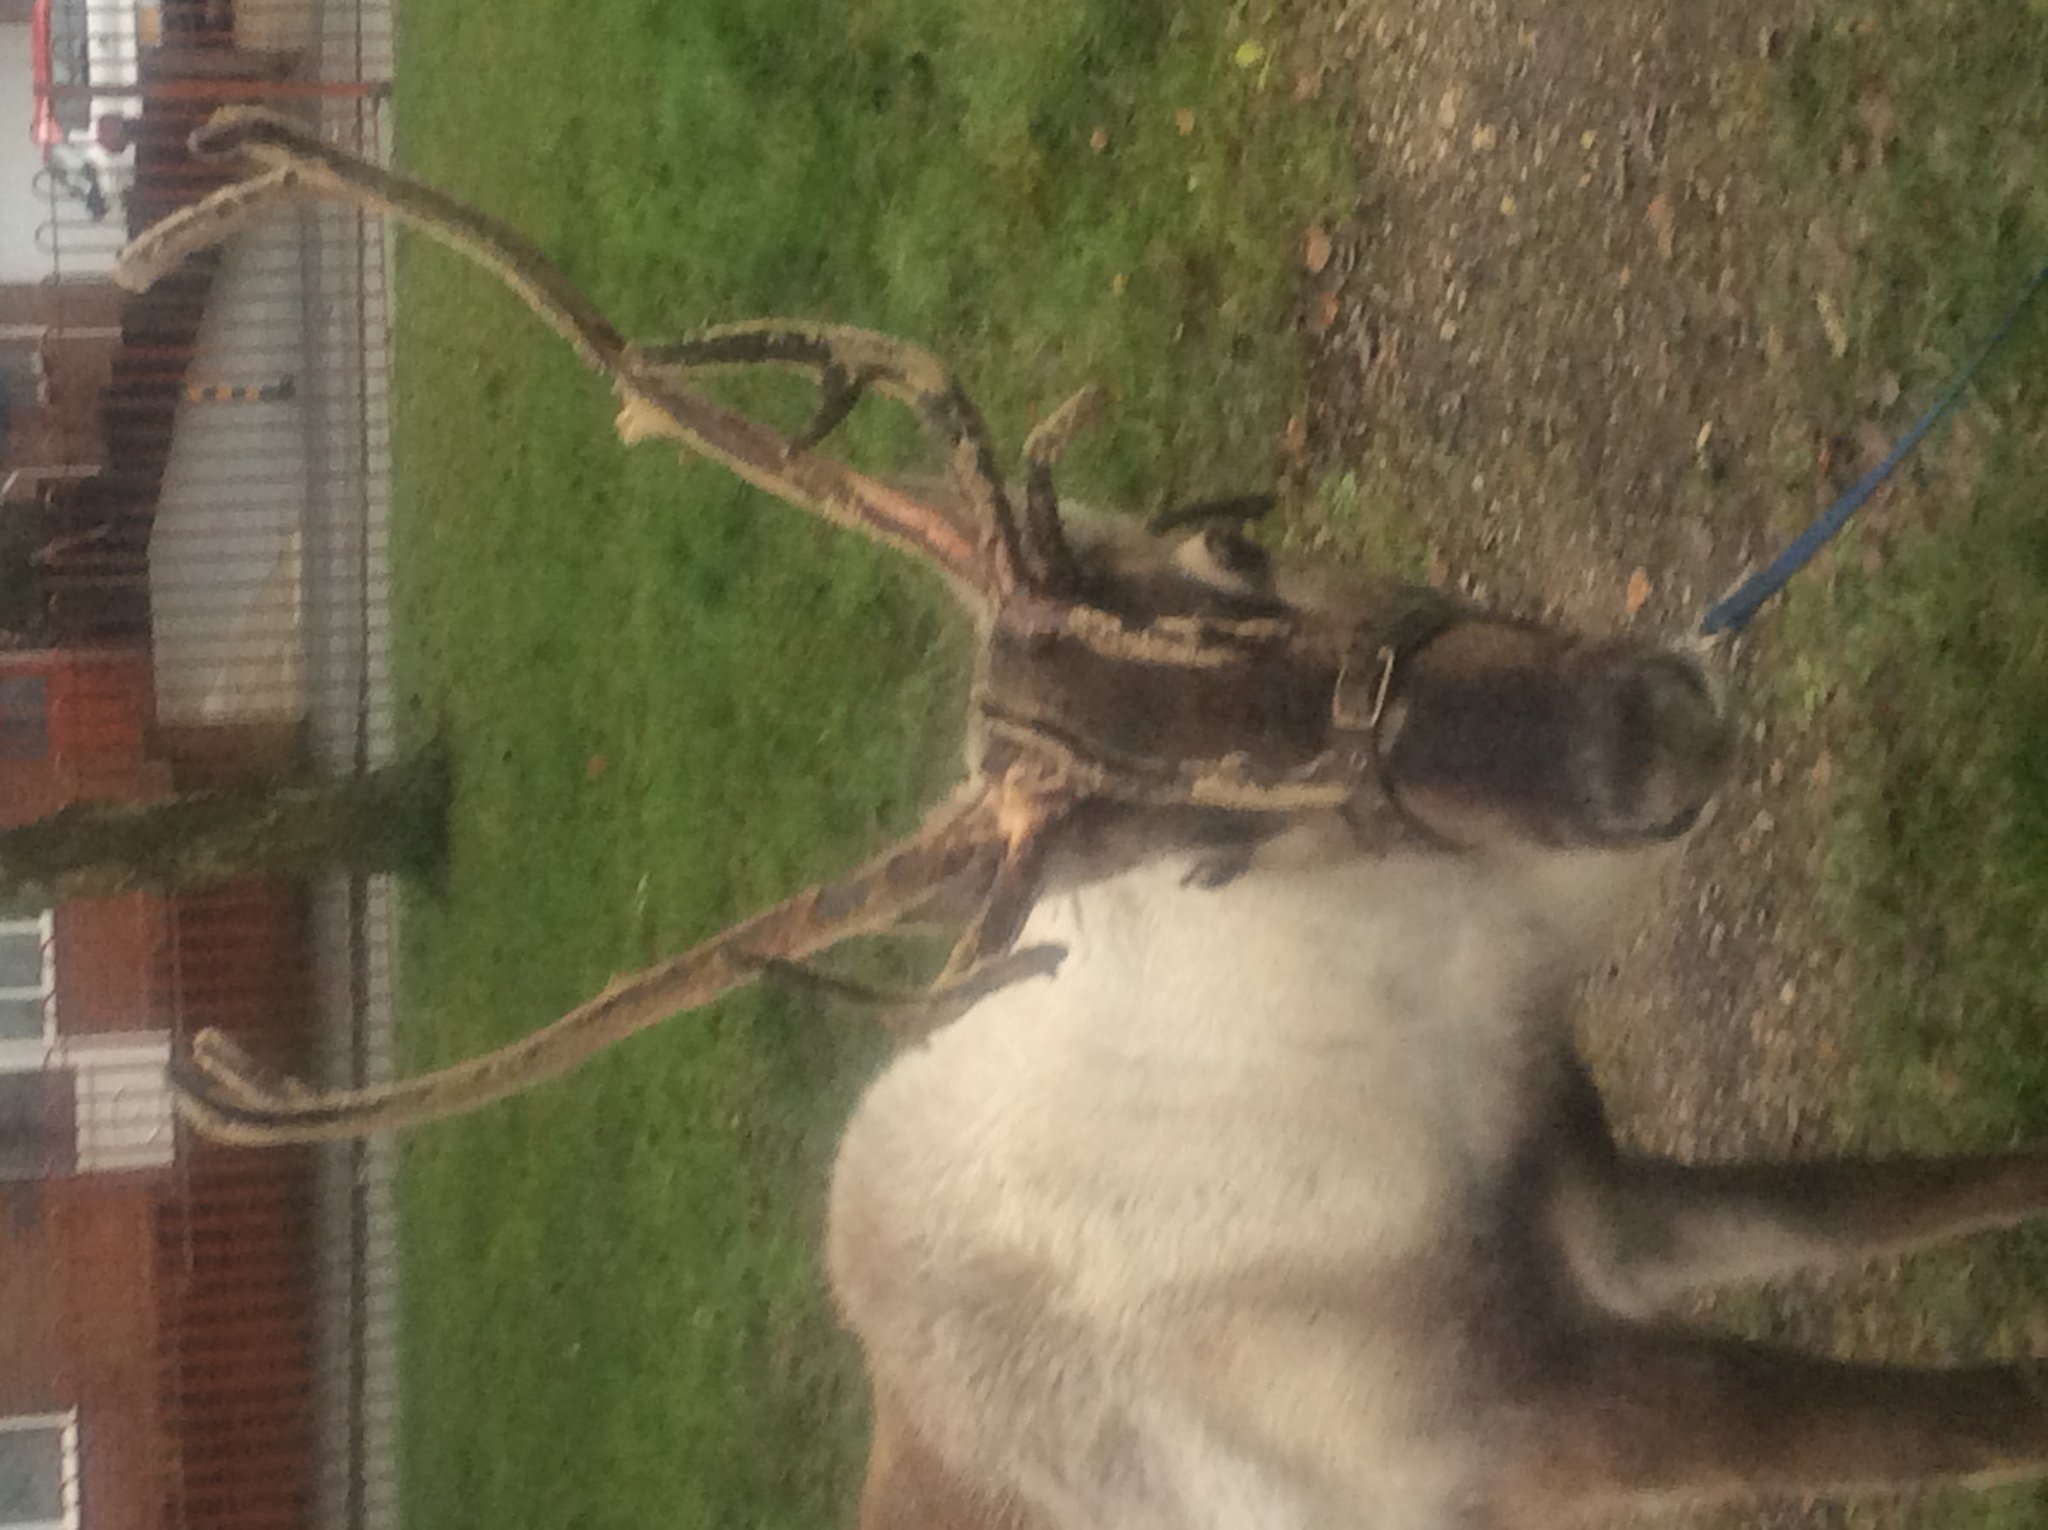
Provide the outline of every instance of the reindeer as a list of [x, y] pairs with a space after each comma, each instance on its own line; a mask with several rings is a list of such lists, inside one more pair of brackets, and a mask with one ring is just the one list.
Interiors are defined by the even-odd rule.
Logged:
[[[829, 1280], [872, 1377], [874, 1436], [861, 1525], [989, 1530], [1538, 1526], [1601, 1506], [1957, 1478], [2022, 1478], [2048, 1467], [2048, 1401], [2024, 1364], [1936, 1370], [1841, 1363], [1673, 1327], [1660, 1310], [1691, 1288], [1881, 1255], [2020, 1220], [2048, 1206], [2048, 1156], [1690, 1166], [1620, 1148], [1570, 1040], [1573, 982], [1709, 801], [1729, 754], [1721, 703], [1695, 656], [1505, 620], [1439, 596], [1273, 561], [1226, 516], [1177, 542], [1069, 528], [1051, 470], [1089, 402], [1061, 409], [1027, 443], [1021, 508], [1000, 477], [987, 428], [950, 375], [921, 350], [861, 331], [767, 320], [674, 345], [634, 347], [517, 234], [441, 195], [338, 153], [285, 121], [238, 109], [202, 129], [199, 146], [251, 158], [258, 174], [143, 236], [122, 269], [139, 282], [280, 199], [331, 195], [408, 220], [497, 273], [617, 387], [623, 435], [674, 438], [776, 493], [920, 557], [961, 593], [981, 624], [965, 784], [919, 831], [850, 878], [807, 891], [600, 995], [542, 1032], [434, 1075], [333, 1094], [273, 1076], [210, 1035], [179, 1061], [182, 1110], [202, 1132], [269, 1144], [387, 1129], [466, 1110], [564, 1072], [602, 1045], [765, 973], [834, 985], [802, 964], [837, 941], [950, 900], [972, 911], [939, 987], [959, 1012], [903, 1050], [865, 1095], [841, 1144], [828, 1207]], [[866, 390], [908, 402], [928, 423], [951, 468], [948, 493], [909, 494], [816, 450]], [[817, 416], [790, 439], [720, 408], [690, 386], [698, 373], [745, 364], [802, 368], [822, 384]]]

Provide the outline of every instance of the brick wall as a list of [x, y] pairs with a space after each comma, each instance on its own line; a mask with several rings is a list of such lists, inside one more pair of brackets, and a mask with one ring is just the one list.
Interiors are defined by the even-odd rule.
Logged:
[[58, 1386], [79, 1417], [82, 1521], [89, 1530], [157, 1530], [162, 1525], [163, 1471], [170, 1449], [161, 1409], [157, 1309], [151, 1297], [156, 1278], [156, 1202], [163, 1192], [158, 1178], [92, 1176], [54, 1179], [45, 1184], [47, 1239], [62, 1281], [57, 1301]]

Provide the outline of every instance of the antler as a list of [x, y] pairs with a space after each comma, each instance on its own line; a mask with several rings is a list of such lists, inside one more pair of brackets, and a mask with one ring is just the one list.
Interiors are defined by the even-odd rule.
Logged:
[[[1020, 586], [1056, 596], [1072, 590], [1074, 564], [1056, 513], [1046, 514], [1034, 488], [1027, 518], [1020, 522], [1003, 487], [988, 426], [949, 369], [929, 351], [893, 337], [855, 327], [770, 319], [718, 326], [686, 341], [628, 347], [628, 363], [635, 371], [668, 380], [734, 366], [785, 366], [810, 373], [820, 382], [821, 402], [811, 422], [793, 440], [793, 450], [815, 446], [848, 415], [865, 391], [871, 389], [911, 406], [939, 446], [976, 520], [993, 531], [997, 573], [1006, 591]], [[1060, 432], [1061, 445], [1073, 431]]]
[[497, 1050], [391, 1084], [325, 1093], [263, 1071], [220, 1031], [203, 1030], [173, 1068], [181, 1114], [209, 1138], [248, 1145], [274, 1145], [360, 1135], [457, 1115], [568, 1073], [596, 1053], [683, 1010], [699, 1007], [733, 989], [856, 935], [878, 933], [913, 915], [948, 887], [965, 879], [978, 888], [995, 883], [1012, 833], [995, 791], [967, 788], [927, 818], [926, 824], [844, 881], [814, 885], [677, 956], [610, 984], [604, 991], [552, 1024]]
[[[1389, 623], [1311, 622], [1287, 605], [1172, 580], [1156, 589], [1078, 562], [1062, 531], [1051, 469], [1100, 403], [1092, 390], [1077, 394], [1030, 434], [1024, 456], [1025, 502], [1020, 516], [1003, 487], [988, 427], [953, 375], [925, 350], [866, 330], [772, 319], [722, 327], [681, 343], [634, 347], [552, 263], [512, 229], [442, 194], [326, 145], [289, 121], [251, 108], [228, 108], [194, 136], [195, 152], [245, 154], [259, 172], [151, 228], [124, 253], [116, 277], [137, 288], [281, 202], [327, 197], [404, 221], [493, 273], [615, 388], [623, 438], [668, 437], [722, 462], [751, 483], [915, 556], [939, 571], [982, 618], [983, 646], [972, 707], [969, 784], [915, 833], [844, 882], [814, 886], [680, 955], [619, 982], [549, 1027], [491, 1053], [393, 1085], [327, 1094], [262, 1073], [221, 1035], [203, 1032], [175, 1068], [184, 1115], [209, 1136], [249, 1144], [350, 1136], [460, 1113], [570, 1070], [596, 1051], [663, 1019], [859, 934], [885, 930], [964, 879], [982, 902], [940, 980], [956, 995], [1010, 950], [1033, 903], [1050, 836], [1086, 801], [1273, 814], [1345, 803], [1373, 766], [1377, 712], [1355, 721], [1342, 703], [1361, 656], [1392, 652]], [[966, 512], [926, 502], [815, 450], [869, 389], [910, 406], [940, 445]], [[703, 397], [690, 383], [722, 368], [794, 367], [817, 379], [820, 403], [808, 426], [789, 438]]]
[[[608, 319], [548, 258], [510, 227], [440, 192], [333, 147], [284, 117], [253, 107], [223, 109], [192, 136], [193, 152], [210, 157], [245, 156], [262, 170], [145, 230], [122, 254], [114, 279], [135, 291], [148, 287], [188, 256], [221, 241], [270, 209], [299, 200], [335, 199], [404, 222], [492, 273], [612, 383], [621, 400], [618, 429], [627, 442], [658, 436], [674, 439], [718, 461], [749, 482], [835, 522], [901, 549], [939, 570], [968, 602], [985, 607], [1017, 588], [1057, 594], [1057, 580], [1072, 567], [1055, 515], [1016, 516], [1003, 487], [986, 423], [953, 377], [937, 360], [917, 347], [863, 329], [772, 320], [722, 327], [690, 341], [646, 347], [629, 346]], [[869, 387], [910, 404], [943, 446], [950, 473], [980, 524], [963, 528], [947, 512], [813, 450]], [[763, 364], [804, 368], [820, 378], [823, 399], [810, 427], [788, 439], [684, 386], [698, 369]]]
[[[621, 402], [617, 425], [625, 441], [665, 436], [717, 460], [754, 485], [921, 559], [983, 613], [1014, 603], [1057, 617], [1076, 573], [1050, 489], [1049, 468], [1093, 406], [1079, 395], [1035, 433], [1027, 450], [1028, 505], [1020, 519], [1003, 487], [988, 426], [954, 376], [928, 351], [864, 329], [772, 319], [724, 326], [679, 343], [635, 347], [559, 269], [514, 229], [452, 198], [324, 143], [290, 120], [256, 108], [223, 109], [192, 137], [195, 154], [246, 157], [259, 171], [152, 226], [124, 251], [114, 277], [136, 291], [265, 214], [292, 201], [331, 199], [402, 221], [492, 273], [612, 385]], [[220, 1032], [202, 1032], [173, 1068], [183, 1115], [209, 1137], [266, 1145], [355, 1135], [460, 1113], [566, 1072], [623, 1037], [856, 935], [885, 930], [964, 878], [984, 900], [941, 980], [958, 992], [1013, 943], [1046, 834], [1072, 803], [1057, 785], [1021, 770], [965, 788], [920, 828], [846, 881], [811, 887], [681, 955], [614, 984], [551, 1026], [507, 1046], [440, 1071], [373, 1088], [327, 1093], [266, 1073]], [[912, 407], [941, 448], [969, 521], [814, 450], [870, 389]], [[741, 366], [798, 368], [817, 378], [821, 400], [810, 424], [790, 438], [710, 401], [688, 385], [698, 375]]]

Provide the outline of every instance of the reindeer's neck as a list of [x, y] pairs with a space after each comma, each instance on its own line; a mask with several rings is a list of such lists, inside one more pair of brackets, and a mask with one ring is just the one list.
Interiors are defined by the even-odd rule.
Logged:
[[[1042, 901], [1022, 940], [1066, 946], [1069, 954], [1056, 982], [1056, 1007], [1086, 1029], [1106, 1021], [1109, 1041], [1180, 1048], [1238, 1037], [1334, 1042], [1386, 1023], [1390, 1009], [1449, 1014], [1512, 1016], [1571, 981], [1602, 948], [1655, 867], [1649, 856], [1602, 854], [1459, 855], [1420, 851], [1326, 855], [1285, 836], [1259, 849], [1242, 875], [1217, 888], [1190, 879], [1201, 853], [1171, 854]], [[1036, 1007], [1040, 1002], [1025, 988], [1015, 1001]]]

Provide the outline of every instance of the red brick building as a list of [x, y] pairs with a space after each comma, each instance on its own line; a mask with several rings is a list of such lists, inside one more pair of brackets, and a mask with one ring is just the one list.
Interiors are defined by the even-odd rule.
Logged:
[[[390, 63], [390, 16], [380, 0], [159, 1], [162, 40], [139, 60], [132, 180], [119, 213], [96, 222], [61, 200], [50, 207], [48, 279], [0, 290], [0, 827], [88, 799], [149, 799], [283, 766], [347, 772], [390, 752], [383, 521], [389, 486], [384, 243], [373, 225], [330, 211], [259, 228], [138, 297], [98, 280], [121, 237], [220, 185], [223, 169], [191, 160], [185, 138], [219, 101], [268, 98], [373, 151]], [[225, 1150], [196, 1140], [173, 1123], [164, 1069], [170, 1049], [202, 1027], [220, 1027], [275, 1064], [349, 1083], [390, 1065], [390, 889], [336, 877], [310, 888], [249, 881], [199, 895], [82, 902], [0, 918], [0, 1530], [372, 1530], [394, 1523], [395, 1270], [387, 1156], [359, 1145], [307, 1152]], [[28, 0], [0, 0], [0, 26], [29, 13]]]
[[[92, 1530], [146, 1530], [183, 1525], [288, 1526], [308, 1523], [313, 1493], [313, 1222], [308, 1163], [298, 1155], [237, 1153], [192, 1141], [174, 1129], [163, 1067], [173, 1037], [217, 1024], [286, 1059], [300, 1048], [308, 962], [298, 894], [282, 887], [248, 882], [194, 898], [135, 897], [69, 904], [34, 917], [0, 921], [0, 1519], [11, 1490], [36, 1517], [54, 1506], [60, 1523]], [[152, 730], [149, 658], [138, 648], [0, 654], [0, 817], [17, 823], [83, 797], [141, 799], [173, 789], [181, 773]]]

